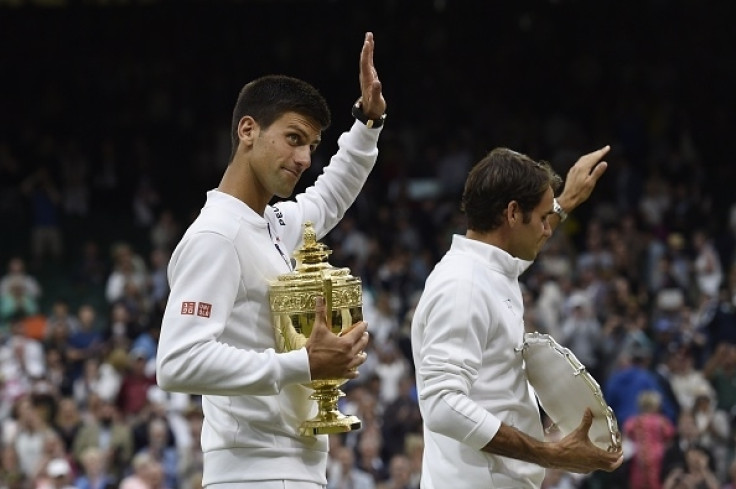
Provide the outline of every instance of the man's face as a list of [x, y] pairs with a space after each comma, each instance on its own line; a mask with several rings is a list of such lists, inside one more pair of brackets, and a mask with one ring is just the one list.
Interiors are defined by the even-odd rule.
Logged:
[[540, 202], [527, 217], [529, 218], [528, 222], [524, 222], [524, 215], [518, 210], [517, 222], [515, 226], [512, 230], [512, 235], [509, 253], [518, 258], [530, 261], [536, 258], [541, 248], [552, 233], [552, 230], [549, 223], [549, 217], [554, 213], [552, 212], [554, 196], [553, 192], [550, 187], [545, 193]]
[[269, 198], [274, 195], [283, 198], [290, 197], [303, 172], [311, 166], [311, 155], [321, 140], [321, 129], [316, 122], [295, 112], [287, 112], [266, 129], [259, 128], [253, 143], [251, 164], [253, 173], [260, 188]]

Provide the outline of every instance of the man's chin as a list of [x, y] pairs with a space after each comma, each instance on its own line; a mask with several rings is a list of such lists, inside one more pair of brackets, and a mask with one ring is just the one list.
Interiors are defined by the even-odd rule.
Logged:
[[293, 195], [294, 191], [294, 188], [293, 188], [289, 190], [277, 191], [274, 195], [280, 199], [285, 199], [289, 198]]

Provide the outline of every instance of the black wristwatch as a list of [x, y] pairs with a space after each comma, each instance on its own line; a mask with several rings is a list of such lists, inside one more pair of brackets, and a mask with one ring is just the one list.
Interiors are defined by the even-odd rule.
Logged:
[[379, 128], [383, 125], [386, 118], [386, 114], [381, 115], [378, 119], [371, 119], [366, 116], [362, 109], [362, 100], [360, 97], [353, 106], [352, 109], [352, 116], [364, 124], [369, 128]]

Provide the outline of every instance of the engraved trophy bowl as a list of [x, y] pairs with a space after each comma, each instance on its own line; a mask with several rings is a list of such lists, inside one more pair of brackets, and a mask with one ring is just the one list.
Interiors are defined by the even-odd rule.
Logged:
[[[295, 252], [296, 266], [293, 272], [281, 275], [270, 282], [269, 299], [275, 333], [277, 351], [286, 352], [303, 348], [312, 331], [315, 320], [316, 297], [324, 296], [327, 325], [335, 335], [340, 335], [349, 330], [354, 323], [362, 320], [362, 288], [360, 279], [352, 276], [348, 268], [335, 268], [326, 261], [331, 251], [323, 244], [318, 242], [311, 222], [307, 221], [304, 225], [303, 246]], [[317, 402], [318, 412], [316, 416], [303, 422], [299, 428], [300, 434], [305, 436], [348, 432], [361, 428], [361, 420], [355, 416], [341, 413], [337, 405], [339, 398], [345, 395], [340, 388], [348, 379], [316, 379], [307, 385], [313, 389], [310, 399]]]

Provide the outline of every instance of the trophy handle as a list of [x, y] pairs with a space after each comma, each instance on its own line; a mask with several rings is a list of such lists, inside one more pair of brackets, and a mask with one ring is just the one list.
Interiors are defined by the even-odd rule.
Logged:
[[332, 277], [323, 271], [322, 275], [323, 279], [323, 287], [322, 287], [324, 296], [326, 312], [326, 318], [327, 326], [332, 332], [332, 324], [333, 302], [333, 290]]

